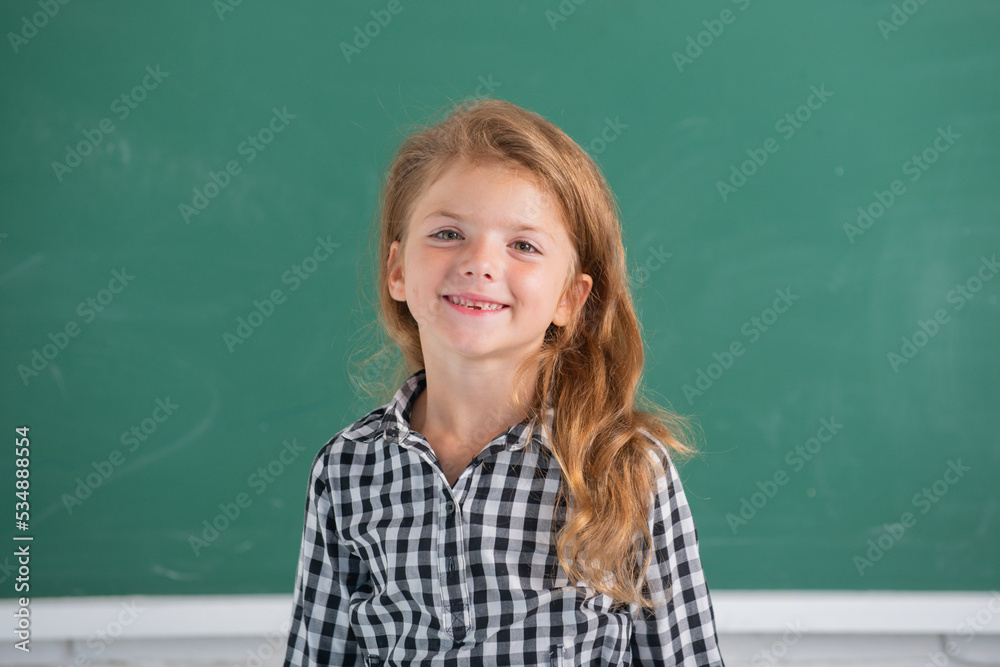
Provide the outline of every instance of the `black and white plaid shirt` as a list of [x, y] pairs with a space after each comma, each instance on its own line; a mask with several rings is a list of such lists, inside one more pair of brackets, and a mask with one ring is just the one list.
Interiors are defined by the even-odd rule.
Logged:
[[612, 599], [584, 586], [572, 586], [558, 562], [551, 529], [563, 523], [566, 508], [554, 509], [560, 478], [559, 464], [550, 456], [540, 427], [531, 435], [527, 420], [500, 434], [475, 457], [451, 488], [428, 442], [408, 425], [414, 398], [427, 387], [423, 369], [413, 374], [390, 401], [338, 433], [316, 456], [311, 470], [285, 666], [350, 665], [724, 665], [717, 644], [713, 609], [700, 561], [696, 529], [675, 467], [670, 465], [670, 484], [663, 478], [649, 520], [655, 547], [648, 577], [652, 599], [664, 599], [664, 587], [674, 584], [669, 602], [648, 613], [634, 607], [611, 611]]

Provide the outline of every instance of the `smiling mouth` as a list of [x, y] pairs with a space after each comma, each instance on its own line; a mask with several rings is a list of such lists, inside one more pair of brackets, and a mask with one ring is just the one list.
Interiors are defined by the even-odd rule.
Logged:
[[509, 306], [502, 304], [474, 300], [447, 295], [443, 297], [455, 305], [472, 310], [497, 311], [508, 308]]

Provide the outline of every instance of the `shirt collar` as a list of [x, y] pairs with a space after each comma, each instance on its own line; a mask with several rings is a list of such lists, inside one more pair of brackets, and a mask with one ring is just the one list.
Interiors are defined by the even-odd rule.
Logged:
[[[426, 389], [426, 369], [419, 369], [406, 380], [386, 405], [380, 428], [386, 438], [403, 444], [410, 432], [410, 418], [415, 400], [420, 393]], [[510, 436], [508, 440], [510, 450], [520, 450], [526, 446], [530, 438], [539, 444], [550, 447], [542, 428], [529, 429], [529, 420], [527, 419], [511, 427], [507, 432]], [[551, 431], [554, 415], [554, 410], [549, 401], [545, 415], [548, 426]]]

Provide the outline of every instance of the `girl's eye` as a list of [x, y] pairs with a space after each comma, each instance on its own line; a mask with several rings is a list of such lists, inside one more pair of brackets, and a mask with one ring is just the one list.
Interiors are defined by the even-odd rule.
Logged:
[[533, 249], [529, 254], [536, 254], [537, 250], [532, 244], [526, 241], [521, 240], [519, 241], [515, 241], [515, 245], [520, 246], [526, 246]]
[[[452, 240], [456, 237], [462, 236], [455, 230], [450, 229], [446, 229], [433, 233], [431, 238], [438, 238], [444, 240]], [[537, 248], [529, 242], [524, 240], [519, 240], [512, 243], [514, 245], [527, 254], [539, 254]], [[446, 238], [441, 235], [449, 235], [451, 234], [455, 235], [455, 237]], [[531, 250], [524, 250], [525, 246]]]

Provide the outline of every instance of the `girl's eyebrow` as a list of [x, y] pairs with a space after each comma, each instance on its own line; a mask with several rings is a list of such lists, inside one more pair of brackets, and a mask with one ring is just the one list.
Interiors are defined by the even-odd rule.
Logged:
[[[522, 222], [516, 222], [506, 226], [515, 232], [530, 231], [539, 233], [551, 238], [551, 236], [546, 230], [539, 226], [533, 224]], [[468, 222], [466, 218], [459, 214], [444, 210], [439, 210], [431, 213], [425, 217], [425, 220], [435, 217], [445, 217], [450, 218], [459, 222]]]

